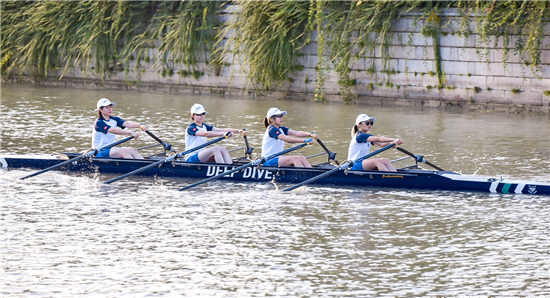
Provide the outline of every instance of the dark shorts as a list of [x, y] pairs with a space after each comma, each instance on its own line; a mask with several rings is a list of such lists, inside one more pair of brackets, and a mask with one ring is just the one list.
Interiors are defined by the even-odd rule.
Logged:
[[362, 171], [363, 169], [362, 162], [359, 162], [355, 164], [354, 165], [351, 169], [351, 170], [355, 170]]
[[275, 158], [269, 160], [263, 164], [263, 166], [267, 166], [276, 167], [278, 166], [279, 157]]
[[96, 156], [96, 157], [109, 158], [110, 156], [110, 152], [112, 148], [108, 148], [110, 149], [107, 149], [98, 153]]
[[195, 154], [189, 157], [186, 161], [189, 162], [193, 162], [197, 163], [201, 161], [200, 160], [198, 156], [198, 152], [197, 154]]

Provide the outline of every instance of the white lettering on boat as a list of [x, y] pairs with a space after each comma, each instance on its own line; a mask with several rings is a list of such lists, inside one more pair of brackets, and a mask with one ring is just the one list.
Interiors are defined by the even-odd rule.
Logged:
[[[273, 173], [270, 171], [262, 169], [255, 167], [249, 167], [244, 169], [242, 174], [244, 179], [260, 179], [269, 180], [273, 178]], [[232, 170], [235, 167], [213, 166], [208, 166], [206, 175], [207, 177], [216, 176]], [[224, 175], [224, 177], [234, 177], [235, 172], [228, 175]]]

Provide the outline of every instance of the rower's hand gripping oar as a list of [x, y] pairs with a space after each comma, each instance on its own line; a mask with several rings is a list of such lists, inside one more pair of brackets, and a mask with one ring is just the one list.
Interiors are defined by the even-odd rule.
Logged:
[[299, 145], [280, 152], [267, 157], [263, 157], [254, 161], [226, 172], [220, 174], [216, 176], [210, 177], [208, 178], [187, 186], [178, 190], [182, 191], [199, 185], [208, 182], [222, 177], [242, 170], [249, 167], [254, 166], [260, 165], [272, 159], [282, 155], [298, 149], [310, 144], [311, 143], [304, 143]]
[[231, 137], [231, 132], [227, 132], [224, 136], [211, 141], [188, 150], [180, 153], [174, 154], [164, 159], [154, 163], [141, 168], [135, 170], [131, 172], [104, 182], [105, 184], [109, 184], [116, 181], [120, 180], [132, 175], [139, 173], [156, 166], [159, 166], [165, 163], [174, 161], [184, 156], [185, 155], [220, 141], [227, 138]]
[[419, 155], [415, 155], [407, 150], [399, 147], [397, 149], [402, 152], [414, 158], [415, 158], [416, 162], [421, 162], [425, 163], [430, 166], [440, 171], [444, 171], [443, 169], [425, 160], [423, 156]]
[[98, 149], [91, 149], [89, 150], [85, 153], [79, 156], [74, 158], [58, 164], [40, 171], [24, 177], [20, 178], [22, 180], [38, 175], [51, 170], [65, 165], [84, 158], [91, 157], [95, 156], [101, 152], [113, 147], [121, 144], [125, 142], [134, 138], [133, 136], [132, 136]]
[[338, 167], [319, 175], [297, 184], [291, 187], [284, 189], [283, 192], [290, 191], [309, 183], [313, 182], [322, 178], [330, 175], [338, 171], [345, 170], [353, 166], [354, 164], [359, 163], [368, 158], [387, 150], [397, 145], [396, 143], [392, 143], [378, 150], [368, 154], [354, 161], [346, 161]]
[[176, 153], [175, 151], [170, 144], [164, 142], [148, 130], [145, 130], [146, 133], [162, 145], [164, 149], [164, 152], [166, 155], [166, 151], [171, 151], [172, 153]]
[[311, 136], [317, 139], [317, 141], [321, 147], [325, 150], [328, 156], [328, 161], [332, 160], [338, 165], [340, 165], [340, 163], [335, 159], [336, 153], [331, 152], [318, 137], [316, 133], [311, 133]]

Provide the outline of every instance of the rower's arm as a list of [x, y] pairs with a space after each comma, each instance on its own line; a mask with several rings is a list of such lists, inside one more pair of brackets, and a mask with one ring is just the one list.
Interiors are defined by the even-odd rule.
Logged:
[[385, 137], [381, 137], [371, 136], [367, 139], [367, 142], [371, 142], [376, 145], [382, 147], [389, 145], [391, 143], [395, 143], [400, 144], [404, 143], [402, 139], [394, 139]]
[[[284, 141], [288, 143], [300, 143], [304, 142], [304, 141], [309, 138], [299, 138], [288, 136], [289, 135], [280, 134], [277, 138]], [[309, 136], [309, 133], [307, 133], [306, 137]], [[312, 139], [312, 142], [316, 141], [314, 140], [316, 139]]]
[[119, 135], [131, 135], [135, 138], [137, 138], [139, 137], [139, 133], [132, 131], [123, 129], [116, 127], [112, 127], [110, 128], [109, 128], [108, 132], [111, 133]]

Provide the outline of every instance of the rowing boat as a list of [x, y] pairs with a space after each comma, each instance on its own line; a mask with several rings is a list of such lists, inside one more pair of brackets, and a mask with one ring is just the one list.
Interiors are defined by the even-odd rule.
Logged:
[[[520, 181], [498, 178], [464, 175], [449, 171], [436, 171], [421, 169], [416, 165], [400, 169], [396, 172], [372, 171], [339, 171], [329, 176], [317, 180], [311, 184], [324, 185], [397, 188], [437, 190], [471, 191], [495, 193], [516, 194], [550, 195], [550, 183], [526, 181]], [[334, 165], [326, 164], [311, 168], [277, 167], [260, 166], [247, 168], [242, 171], [229, 174], [221, 179], [237, 181], [287, 183], [299, 183], [334, 169]], [[138, 174], [143, 176], [176, 177], [203, 179], [221, 174], [249, 162], [238, 161], [231, 165], [208, 163], [191, 163], [180, 161], [176, 161], [148, 169]], [[104, 158], [95, 157], [90, 159], [78, 160], [58, 168], [58, 170], [73, 171], [84, 173], [124, 174], [141, 168], [163, 159], [158, 157], [152, 157], [141, 160], [134, 159]], [[21, 168], [44, 169], [81, 155], [77, 153], [65, 153], [67, 154], [37, 155], [6, 155], [0, 156], [1, 165], [5, 170]]]

